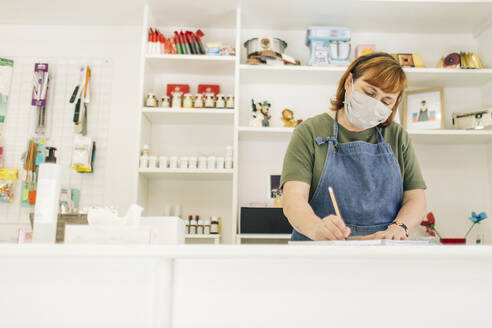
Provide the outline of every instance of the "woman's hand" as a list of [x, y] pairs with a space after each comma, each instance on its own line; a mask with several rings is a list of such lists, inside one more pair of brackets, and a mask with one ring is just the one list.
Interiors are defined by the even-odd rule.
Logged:
[[350, 228], [347, 227], [342, 219], [338, 216], [333, 215], [329, 215], [321, 220], [315, 224], [312, 229], [309, 237], [313, 240], [317, 241], [324, 240], [342, 240], [346, 238], [351, 233]]
[[360, 239], [364, 240], [375, 239], [385, 239], [400, 240], [404, 240], [408, 239], [405, 232], [404, 228], [395, 224], [393, 224], [388, 226], [388, 228], [384, 231], [380, 231], [373, 234], [361, 237]]

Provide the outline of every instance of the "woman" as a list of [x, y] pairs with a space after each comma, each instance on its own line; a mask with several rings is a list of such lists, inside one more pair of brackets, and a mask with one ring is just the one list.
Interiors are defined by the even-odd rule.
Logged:
[[[425, 214], [426, 204], [425, 191], [426, 187], [408, 134], [399, 124], [392, 122], [408, 80], [400, 65], [388, 53], [374, 53], [356, 59], [348, 68], [340, 80], [336, 96], [332, 101], [331, 111], [308, 119], [295, 129], [285, 156], [281, 181], [284, 195], [283, 212], [293, 227], [292, 240], [325, 240], [344, 239], [350, 236], [360, 236], [364, 239], [388, 239], [403, 240], [408, 238], [408, 229], [418, 225]], [[330, 186], [334, 189], [341, 217], [336, 215], [328, 190]]]

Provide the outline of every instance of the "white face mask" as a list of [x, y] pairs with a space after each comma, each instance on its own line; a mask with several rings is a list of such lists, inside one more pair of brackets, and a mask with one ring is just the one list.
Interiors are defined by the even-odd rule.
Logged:
[[352, 91], [349, 97], [344, 101], [345, 109], [345, 113], [348, 120], [351, 124], [360, 129], [368, 129], [376, 126], [386, 121], [393, 111], [378, 100], [356, 90], [355, 91], [353, 86], [354, 82], [352, 80]]

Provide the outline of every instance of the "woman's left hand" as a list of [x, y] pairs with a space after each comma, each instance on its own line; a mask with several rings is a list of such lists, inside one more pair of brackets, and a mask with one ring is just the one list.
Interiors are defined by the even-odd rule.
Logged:
[[393, 224], [392, 224], [384, 231], [379, 231], [373, 234], [361, 237], [360, 239], [364, 240], [375, 239], [383, 239], [400, 240], [404, 240], [408, 239], [406, 235], [405, 230], [400, 226]]

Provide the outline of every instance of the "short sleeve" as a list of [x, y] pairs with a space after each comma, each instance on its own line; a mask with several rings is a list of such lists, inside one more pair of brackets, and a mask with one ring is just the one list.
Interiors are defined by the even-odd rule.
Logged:
[[314, 149], [313, 138], [310, 133], [309, 128], [306, 124], [301, 124], [294, 130], [284, 158], [280, 185], [282, 189], [285, 183], [289, 181], [300, 181], [305, 182], [311, 185], [313, 173], [314, 161]]
[[418, 189], [426, 189], [427, 187], [424, 180], [412, 143], [406, 131], [404, 131], [403, 146], [402, 148], [403, 152], [403, 160], [404, 170], [403, 183], [404, 191]]

